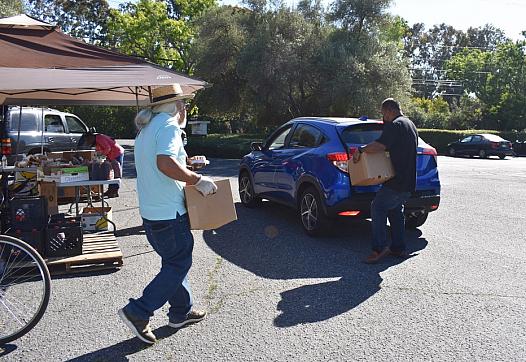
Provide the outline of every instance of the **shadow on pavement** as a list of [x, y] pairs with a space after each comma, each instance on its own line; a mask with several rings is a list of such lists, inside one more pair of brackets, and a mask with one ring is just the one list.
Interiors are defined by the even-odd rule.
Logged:
[[[128, 355], [129, 356], [151, 347], [137, 338], [131, 338], [108, 347], [68, 360], [69, 362], [92, 361], [110, 361], [114, 362], [129, 361]], [[159, 341], [165, 338], [167, 338], [177, 333], [178, 330], [167, 326], [163, 326], [153, 331]]]
[[[279, 327], [287, 327], [326, 320], [346, 312], [359, 305], [377, 292], [382, 281], [381, 272], [404, 261], [394, 257], [388, 257], [381, 263], [374, 265], [363, 264], [363, 260], [370, 251], [371, 229], [370, 220], [359, 220], [340, 221], [335, 224], [329, 237], [312, 238], [304, 234], [294, 211], [280, 205], [264, 202], [260, 208], [248, 209], [236, 203], [239, 220], [214, 231], [205, 231], [203, 237], [208, 246], [220, 256], [240, 267], [264, 278], [278, 279], [339, 278], [335, 280], [304, 285], [281, 293], [281, 299], [276, 308], [282, 313], [275, 318], [274, 324]], [[424, 249], [427, 244], [420, 231], [407, 231], [406, 238], [408, 248], [411, 253]]]
[[118, 229], [114, 232], [116, 237], [121, 237], [135, 235], [145, 235], [144, 227], [141, 225], [137, 226], [136, 226], [123, 229]]

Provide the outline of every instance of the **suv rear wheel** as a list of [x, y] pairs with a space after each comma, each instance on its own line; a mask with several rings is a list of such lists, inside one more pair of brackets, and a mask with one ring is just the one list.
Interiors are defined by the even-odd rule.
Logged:
[[262, 200], [255, 194], [251, 179], [248, 173], [246, 171], [241, 173], [238, 180], [239, 188], [239, 193], [241, 201], [244, 206], [249, 208], [253, 208], [259, 205]]
[[413, 214], [407, 215], [405, 221], [405, 225], [406, 229], [415, 229], [423, 225], [427, 219], [428, 215], [428, 211], [422, 211], [422, 212], [415, 215]]
[[303, 228], [308, 235], [314, 236], [321, 235], [327, 228], [329, 221], [329, 219], [323, 210], [321, 199], [316, 189], [312, 187], [308, 187], [301, 193], [298, 210], [301, 223]]

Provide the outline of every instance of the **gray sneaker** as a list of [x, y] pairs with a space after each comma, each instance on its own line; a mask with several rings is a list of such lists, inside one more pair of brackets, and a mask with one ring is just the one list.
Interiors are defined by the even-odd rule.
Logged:
[[206, 311], [198, 310], [191, 310], [187, 315], [185, 319], [181, 321], [179, 321], [169, 320], [168, 326], [172, 327], [173, 328], [181, 328], [186, 325], [196, 323], [201, 321], [206, 317], [207, 313]]
[[151, 330], [148, 320], [142, 320], [135, 318], [128, 314], [123, 308], [118, 311], [118, 314], [121, 319], [132, 331], [139, 339], [148, 344], [154, 344], [157, 340], [155, 336]]

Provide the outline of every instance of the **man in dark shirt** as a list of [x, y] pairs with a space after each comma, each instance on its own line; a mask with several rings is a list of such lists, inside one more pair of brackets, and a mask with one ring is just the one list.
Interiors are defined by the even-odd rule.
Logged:
[[[399, 103], [390, 97], [383, 101], [381, 110], [385, 126], [380, 138], [375, 141], [360, 148], [354, 155], [354, 162], [358, 162], [361, 153], [389, 152], [395, 173], [394, 177], [386, 182], [377, 194], [371, 205], [373, 240], [373, 252], [366, 258], [366, 263], [375, 263], [389, 254], [401, 257], [407, 257], [406, 249], [404, 240], [405, 228], [404, 205], [416, 187], [416, 150], [418, 142], [418, 134], [415, 126], [412, 121], [403, 116]], [[387, 246], [386, 233], [386, 225], [388, 217], [391, 228], [391, 247]]]

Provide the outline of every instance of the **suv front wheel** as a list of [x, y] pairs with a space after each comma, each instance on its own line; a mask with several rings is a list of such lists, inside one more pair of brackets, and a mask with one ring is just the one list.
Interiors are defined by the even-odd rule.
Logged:
[[324, 212], [319, 194], [313, 187], [308, 187], [301, 193], [298, 210], [301, 223], [303, 228], [308, 235], [315, 236], [320, 235], [325, 231], [326, 231], [329, 220], [327, 216]]
[[255, 194], [251, 179], [248, 173], [246, 171], [241, 173], [238, 180], [239, 188], [239, 194], [241, 201], [244, 206], [249, 208], [253, 208], [257, 206], [261, 203], [261, 199]]

